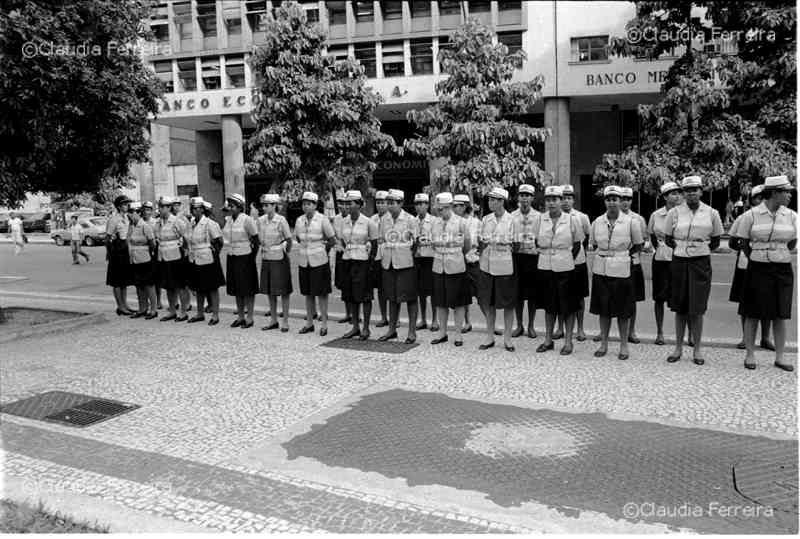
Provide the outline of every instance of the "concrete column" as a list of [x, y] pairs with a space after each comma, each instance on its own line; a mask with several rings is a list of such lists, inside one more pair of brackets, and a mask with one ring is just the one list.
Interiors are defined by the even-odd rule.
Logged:
[[570, 183], [571, 174], [570, 127], [569, 98], [554, 97], [545, 99], [544, 106], [544, 125], [551, 130], [551, 136], [545, 140], [545, 169], [553, 175], [553, 183], [557, 185]]
[[196, 132], [195, 159], [197, 167], [198, 190], [200, 195], [213, 204], [215, 208], [220, 208], [224, 201], [224, 186], [222, 178], [212, 178], [211, 171], [212, 163], [222, 163], [222, 144], [220, 131], [214, 130]]
[[151, 145], [149, 153], [152, 164], [152, 198], [145, 198], [146, 191], [150, 195], [149, 188], [146, 190], [141, 186], [143, 200], [155, 200], [163, 195], [172, 196], [176, 194], [174, 186], [170, 181], [170, 177], [168, 171], [171, 160], [170, 139], [170, 127], [168, 126], [151, 122], [150, 127], [150, 139]]
[[241, 120], [239, 115], [224, 115], [221, 117], [222, 129], [222, 154], [224, 174], [224, 189], [225, 195], [234, 193], [238, 193], [244, 196], [244, 171], [243, 148], [243, 140], [241, 124]]

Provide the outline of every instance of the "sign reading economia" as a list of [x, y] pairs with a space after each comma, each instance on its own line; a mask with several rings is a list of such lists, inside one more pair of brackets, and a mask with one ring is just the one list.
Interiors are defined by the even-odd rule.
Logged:
[[643, 77], [640, 78], [640, 74], [632, 71], [626, 72], [601, 73], [585, 74], [585, 85], [594, 87], [599, 86], [622, 85], [634, 85], [638, 83], [658, 84], [663, 83], [666, 78], [667, 70], [660, 70], [658, 71], [647, 71], [646, 82]]

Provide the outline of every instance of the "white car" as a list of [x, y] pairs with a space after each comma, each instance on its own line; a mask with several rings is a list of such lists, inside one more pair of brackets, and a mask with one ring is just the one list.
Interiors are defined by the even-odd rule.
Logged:
[[[90, 217], [78, 221], [83, 230], [83, 240], [82, 244], [91, 247], [97, 245], [103, 245], [105, 241], [107, 219], [104, 217]], [[71, 240], [71, 233], [69, 228], [53, 230], [50, 235], [57, 245], [61, 246], [70, 244]]]

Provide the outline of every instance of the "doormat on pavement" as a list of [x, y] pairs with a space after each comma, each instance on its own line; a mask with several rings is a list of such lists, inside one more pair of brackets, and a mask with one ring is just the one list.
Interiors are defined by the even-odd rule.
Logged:
[[60, 391], [50, 391], [4, 405], [0, 407], [0, 412], [32, 419], [57, 423], [69, 426], [84, 427], [104, 421], [140, 407], [139, 405], [94, 397], [86, 395]]
[[393, 354], [400, 354], [405, 353], [417, 346], [419, 343], [407, 344], [401, 341], [388, 341], [382, 342], [374, 339], [363, 341], [356, 338], [350, 339], [339, 338], [323, 343], [323, 346], [342, 349]]

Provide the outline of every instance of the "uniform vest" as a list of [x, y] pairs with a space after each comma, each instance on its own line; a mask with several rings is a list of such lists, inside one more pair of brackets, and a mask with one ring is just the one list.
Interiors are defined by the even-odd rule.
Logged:
[[213, 252], [211, 243], [212, 239], [212, 231], [216, 226], [217, 230], [217, 237], [219, 237], [218, 225], [204, 216], [193, 226], [190, 238], [189, 260], [199, 266], [211, 264], [214, 260]]
[[415, 218], [402, 209], [395, 220], [388, 211], [381, 220], [382, 229], [383, 247], [381, 260], [383, 269], [402, 269], [414, 267], [412, 248], [418, 229]]
[[632, 245], [631, 227], [635, 225], [631, 216], [621, 212], [614, 223], [610, 225], [606, 214], [593, 221], [591, 232], [593, 240], [597, 247], [593, 261], [592, 274], [620, 278], [628, 278], [631, 274], [631, 264], [630, 249]]
[[369, 259], [369, 253], [371, 249], [370, 239], [377, 236], [377, 231], [374, 222], [369, 218], [361, 213], [354, 224], [352, 218], [348, 216], [341, 225], [341, 242], [344, 250], [343, 259], [348, 260], [356, 260], [365, 261]]
[[136, 224], [130, 226], [128, 237], [130, 260], [131, 264], [137, 264], [146, 263], [151, 261], [151, 255], [149, 241], [153, 239], [153, 231], [149, 224], [141, 219]]
[[466, 265], [463, 250], [466, 232], [466, 220], [453, 213], [447, 221], [441, 217], [435, 218], [432, 224], [432, 243], [434, 257], [432, 271], [438, 274], [458, 274], [466, 271]]
[[514, 271], [512, 252], [512, 244], [515, 238], [513, 218], [507, 210], [498, 220], [495, 213], [491, 213], [483, 218], [480, 235], [481, 240], [487, 243], [480, 256], [480, 269], [485, 272], [497, 276], [512, 275]]
[[285, 257], [286, 243], [290, 237], [288, 233], [289, 229], [285, 218], [277, 213], [270, 220], [265, 214], [258, 219], [259, 238], [261, 246], [262, 260], [281, 260]]
[[299, 258], [298, 262], [301, 267], [318, 267], [329, 262], [326, 247], [326, 240], [323, 221], [328, 219], [317, 211], [309, 221], [305, 215], [298, 217], [295, 227], [295, 234], [298, 240], [298, 248]]
[[241, 212], [235, 220], [231, 218], [227, 219], [223, 232], [223, 237], [225, 246], [230, 254], [236, 256], [249, 255], [252, 251], [250, 240], [250, 233], [247, 227], [247, 223], [252, 223], [251, 217]]
[[578, 240], [573, 233], [573, 219], [569, 214], [561, 212], [554, 232], [552, 221], [548, 213], [543, 213], [540, 219], [539, 229], [537, 235], [537, 241], [539, 249], [538, 269], [559, 272], [572, 271], [575, 266], [575, 260], [572, 254], [573, 244]]
[[432, 242], [432, 228], [434, 219], [428, 212], [421, 221], [418, 216], [416, 219], [418, 228], [418, 246], [416, 254], [417, 257], [434, 257]]
[[535, 255], [539, 253], [536, 247], [536, 236], [538, 223], [540, 215], [535, 209], [531, 208], [527, 214], [523, 214], [519, 208], [512, 213], [515, 225], [515, 231], [517, 236], [515, 242], [519, 243], [519, 252], [517, 253]]
[[182, 256], [180, 248], [183, 241], [183, 231], [180, 224], [175, 216], [170, 215], [165, 223], [162, 218], [157, 222], [156, 235], [158, 242], [158, 257], [159, 261], [172, 261], [179, 260]]

